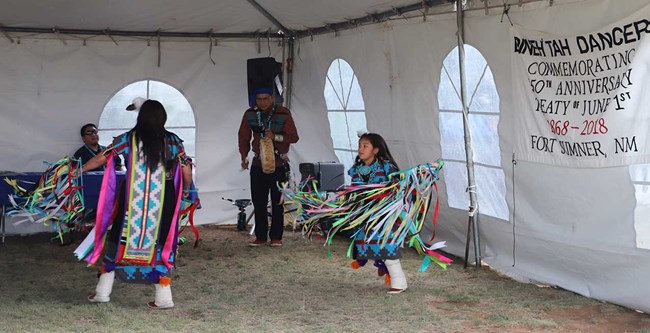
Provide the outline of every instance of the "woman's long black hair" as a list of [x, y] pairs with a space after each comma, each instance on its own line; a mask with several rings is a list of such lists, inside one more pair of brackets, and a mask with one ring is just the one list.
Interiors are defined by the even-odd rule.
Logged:
[[[375, 157], [382, 162], [388, 161], [392, 164], [398, 169], [400, 168], [395, 161], [385, 141], [382, 136], [376, 133], [365, 133], [359, 137], [359, 142], [363, 139], [367, 140], [372, 144], [373, 148], [379, 148], [378, 152]], [[362, 162], [358, 155], [356, 156], [355, 164], [363, 163]]]
[[159, 163], [164, 161], [166, 148], [165, 139], [167, 132], [164, 127], [167, 119], [167, 114], [162, 104], [155, 100], [147, 100], [141, 106], [139, 112], [136, 125], [132, 130], [135, 134], [137, 140], [142, 142], [142, 148], [148, 168], [152, 171], [155, 170]]

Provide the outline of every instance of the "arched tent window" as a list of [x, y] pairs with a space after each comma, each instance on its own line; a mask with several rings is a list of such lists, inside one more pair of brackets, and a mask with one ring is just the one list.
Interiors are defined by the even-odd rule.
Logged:
[[[469, 121], [475, 165], [474, 170], [478, 196], [478, 201], [481, 213], [508, 221], [509, 214], [507, 206], [504, 173], [501, 167], [501, 159], [498, 130], [499, 116], [499, 98], [491, 71], [485, 59], [477, 49], [465, 44], [465, 64], [467, 100], [469, 115]], [[448, 54], [443, 63], [438, 94], [440, 130], [441, 134], [442, 156], [446, 163], [443, 169], [448, 193], [448, 203], [450, 207], [467, 210], [469, 206], [469, 196], [467, 190], [467, 176], [462, 107], [460, 96], [460, 80], [458, 51], [457, 47]]]
[[163, 104], [167, 113], [166, 129], [177, 134], [183, 140], [186, 153], [193, 158], [196, 156], [195, 147], [195, 121], [193, 111], [188, 101], [179, 90], [162, 82], [150, 80], [143, 80], [128, 85], [116, 93], [105, 106], [98, 123], [101, 145], [107, 145], [112, 143], [112, 138], [132, 128], [136, 124], [137, 112], [126, 111], [125, 108], [137, 97], [158, 100]]
[[365, 105], [359, 83], [352, 67], [344, 59], [335, 59], [331, 64], [328, 70], [325, 82], [324, 95], [328, 111], [328, 116], [330, 127], [331, 135], [335, 152], [340, 162], [344, 164], [345, 170], [349, 169], [352, 165], [357, 154], [358, 146], [358, 132], [367, 132], [365, 110]]
[[636, 248], [650, 249], [650, 223], [649, 219], [650, 215], [650, 164], [641, 164], [639, 165], [630, 165], [629, 170], [631, 180], [634, 185], [635, 191], [636, 203], [634, 213], [634, 225], [636, 233]]

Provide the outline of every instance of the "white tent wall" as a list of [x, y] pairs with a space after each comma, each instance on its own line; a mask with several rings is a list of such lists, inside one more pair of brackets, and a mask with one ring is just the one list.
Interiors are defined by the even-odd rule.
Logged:
[[[519, 161], [514, 169], [511, 161], [515, 137], [513, 118], [516, 111], [512, 105], [511, 39], [507, 17], [501, 24], [501, 10], [492, 9], [488, 16], [481, 10], [466, 12], [465, 42], [477, 48], [486, 59], [492, 70], [501, 101], [501, 115], [499, 127], [502, 166], [505, 173], [510, 222], [483, 215], [479, 217], [483, 261], [493, 267], [520, 281], [555, 285], [584, 295], [646, 311], [650, 311], [649, 292], [647, 288], [639, 288], [650, 276], [650, 258], [647, 250], [637, 249], [635, 243], [634, 210], [636, 199], [627, 167], [592, 169], [565, 168]], [[322, 120], [326, 121], [324, 101], [319, 99], [328, 65], [336, 58], [344, 58], [356, 72], [363, 93], [369, 130], [380, 133], [386, 138], [400, 165], [407, 166], [427, 161], [440, 156], [437, 94], [442, 60], [456, 45], [456, 20], [454, 15], [439, 15], [422, 22], [397, 22], [362, 28], [300, 42], [300, 60], [296, 60], [296, 102], [294, 108], [322, 114]], [[595, 0], [591, 1], [555, 1], [551, 7], [545, 0], [520, 7], [513, 5], [509, 15], [514, 22], [532, 29], [567, 35], [589, 32], [622, 19], [648, 4], [648, 0], [624, 1]], [[444, 184], [440, 182], [441, 208], [436, 238], [448, 242], [447, 251], [460, 256], [464, 255], [467, 224], [467, 212], [448, 207]], [[314, 94], [308, 104], [301, 104], [304, 94]], [[577, 24], [577, 17], [589, 17]]]
[[[317, 37], [312, 41], [303, 38], [298, 45], [300, 52], [296, 57], [294, 78], [296, 85], [293, 110], [310, 110], [310, 114], [320, 114], [321, 124], [328, 124], [326, 108], [322, 92], [327, 70], [334, 59], [341, 58], [348, 62], [354, 70], [360, 84], [365, 104], [368, 130], [379, 133], [386, 139], [399, 165], [405, 167], [433, 160], [441, 156], [437, 109], [437, 87], [441, 69], [439, 65], [447, 54], [456, 44], [454, 15], [446, 15], [447, 19], [442, 21], [438, 20], [427, 24], [406, 24], [373, 26], [342, 32], [336, 37]], [[466, 221], [464, 213], [457, 210], [442, 211], [441, 220]], [[440, 182], [441, 204], [446, 205], [446, 199], [444, 183]], [[306, 94], [317, 95], [310, 99], [311, 104], [302, 104], [302, 97]], [[463, 238], [465, 225], [461, 221], [456, 237]], [[317, 90], [312, 89], [318, 83]]]
[[[478, 48], [485, 56], [492, 69], [501, 99], [501, 122], [499, 128], [501, 139], [502, 161], [506, 174], [511, 221], [507, 223], [481, 216], [481, 227], [485, 261], [497, 269], [521, 280], [556, 285], [583, 295], [613, 302], [646, 311], [650, 310], [649, 289], [637, 287], [650, 276], [648, 251], [635, 247], [634, 209], [636, 201], [628, 167], [589, 169], [564, 168], [518, 161], [514, 169], [515, 180], [514, 193], [512, 181], [513, 168], [511, 163], [515, 131], [513, 126], [514, 110], [511, 103], [512, 75], [509, 55], [503, 52], [512, 48], [507, 18], [500, 24], [501, 13], [497, 10], [486, 16], [480, 11], [470, 12], [466, 18], [466, 42]], [[648, 5], [649, 1], [555, 1], [553, 7], [542, 2], [519, 9], [513, 6], [509, 15], [514, 23], [533, 29], [563, 35], [574, 35], [589, 32], [613, 23]], [[576, 24], [576, 17], [589, 17], [589, 21], [580, 19], [580, 24]], [[516, 234], [515, 258], [513, 258], [513, 238]], [[515, 222], [515, 235], [511, 228]], [[513, 209], [517, 214], [512, 218]]]

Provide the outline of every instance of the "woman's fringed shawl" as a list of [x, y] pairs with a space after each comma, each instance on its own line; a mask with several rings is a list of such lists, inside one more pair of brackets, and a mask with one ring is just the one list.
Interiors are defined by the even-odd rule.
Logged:
[[76, 177], [80, 169], [80, 161], [66, 157], [57, 162], [49, 165], [38, 181], [35, 188], [31, 191], [27, 191], [18, 184], [18, 180], [5, 178], [6, 182], [14, 188], [14, 195], [8, 197], [14, 210], [8, 211], [8, 215], [24, 218], [14, 223], [19, 224], [26, 222], [38, 223], [46, 225], [50, 224], [61, 240], [64, 234], [72, 230], [80, 219], [84, 207], [81, 178]]
[[[179, 215], [179, 230], [178, 235], [180, 236], [183, 232], [185, 228], [189, 225], [195, 237], [194, 248], [196, 248], [199, 246], [200, 236], [199, 232], [194, 223], [194, 214], [197, 209], [201, 208], [200, 204], [200, 200], [197, 194], [198, 191], [195, 186], [193, 181], [191, 182], [189, 192], [189, 196], [181, 200]], [[182, 244], [183, 240], [179, 243]]]
[[[424, 225], [432, 191], [436, 189], [436, 203], [432, 221], [435, 235], [435, 225], [437, 217], [438, 205], [436, 182], [443, 163], [440, 159], [435, 167], [429, 163], [419, 165], [409, 169], [392, 173], [388, 183], [350, 186], [328, 197], [316, 190], [310, 191], [299, 191], [286, 187], [283, 190], [285, 204], [294, 204], [297, 209], [297, 223], [303, 224], [303, 230], [311, 239], [311, 235], [327, 228], [322, 225], [331, 223], [331, 228], [327, 229], [326, 245], [330, 245], [335, 234], [340, 231], [357, 230], [350, 238], [355, 238], [360, 233], [364, 235], [363, 239], [370, 244], [370, 239], [379, 239], [378, 246], [383, 249], [387, 244], [407, 245], [416, 249], [418, 253], [425, 255], [420, 271], [426, 270], [431, 260], [445, 269], [452, 260], [433, 251], [445, 246], [445, 241], [428, 246], [422, 239], [419, 234]], [[354, 241], [347, 250], [350, 258]], [[303, 185], [297, 188], [308, 188]]]
[[111, 225], [111, 212], [114, 206], [116, 197], [116, 181], [114, 159], [114, 155], [112, 152], [106, 155], [107, 161], [100, 189], [96, 217], [96, 224], [89, 235], [94, 235], [94, 245], [90, 253], [83, 259], [93, 265], [98, 259], [101, 256], [105, 241], [105, 236], [109, 226]]
[[164, 264], [169, 270], [174, 264], [169, 262], [171, 255], [176, 252], [178, 235], [178, 226], [180, 206], [182, 199], [182, 187], [181, 167], [180, 163], [177, 163], [174, 171], [174, 185], [176, 193], [176, 199], [174, 213], [169, 230], [170, 235], [167, 238], [162, 250], [162, 260]]
[[[155, 260], [155, 248], [159, 230], [160, 218], [164, 194], [165, 174], [163, 170], [150, 174], [145, 163], [137, 160], [136, 140], [131, 138], [132, 151], [129, 155], [129, 170], [127, 174], [127, 215], [125, 223], [128, 229], [126, 246], [121, 244], [115, 263], [123, 261], [128, 264], [147, 266]], [[112, 212], [115, 206], [116, 194], [116, 183], [114, 157], [115, 153], [111, 152], [106, 155], [107, 162], [98, 202], [97, 215], [93, 244], [88, 244], [88, 249], [93, 248], [90, 252], [82, 247], [83, 243], [75, 252], [78, 258], [83, 259], [92, 265], [101, 257], [108, 228], [112, 222]], [[169, 269], [174, 265], [170, 260], [176, 252], [178, 232], [179, 210], [182, 197], [182, 187], [181, 164], [176, 162], [174, 171], [174, 185], [176, 192], [175, 209], [165, 244], [162, 244], [161, 255], [161, 262]], [[145, 205], [150, 199], [158, 201], [153, 210]]]

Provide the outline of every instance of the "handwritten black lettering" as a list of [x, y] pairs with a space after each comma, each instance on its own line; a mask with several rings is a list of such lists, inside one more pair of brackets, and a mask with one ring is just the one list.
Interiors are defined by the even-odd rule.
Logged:
[[572, 101], [554, 100], [549, 100], [541, 98], [536, 98], [537, 104], [535, 111], [540, 112], [544, 114], [559, 114], [566, 115], [567, 111]]
[[601, 149], [601, 144], [599, 141], [577, 142], [562, 141], [558, 141], [560, 148], [560, 153], [564, 155], [570, 156], [583, 157], [588, 157], [607, 156]]
[[586, 36], [576, 36], [576, 43], [581, 54], [599, 51], [604, 51], [613, 47], [636, 42], [641, 39], [642, 35], [650, 32], [650, 21], [647, 19], [641, 19], [641, 20], [618, 27], [614, 27], [611, 31], [601, 32], [590, 34]]
[[554, 93], [557, 95], [567, 95], [574, 96], [583, 95], [604, 94], [608, 95], [613, 92], [621, 88], [626, 89], [633, 84], [630, 78], [632, 69], [630, 68], [621, 74], [591, 79], [559, 81]]
[[531, 135], [531, 148], [534, 149], [551, 153], [553, 153], [554, 145], [557, 140], [553, 138], [548, 138], [535, 135]]
[[615, 154], [622, 153], [626, 153], [631, 151], [636, 152], [638, 152], [638, 148], [636, 142], [636, 136], [634, 136], [630, 139], [629, 137], [621, 137], [620, 140], [616, 138], [614, 139], [615, 143]]

